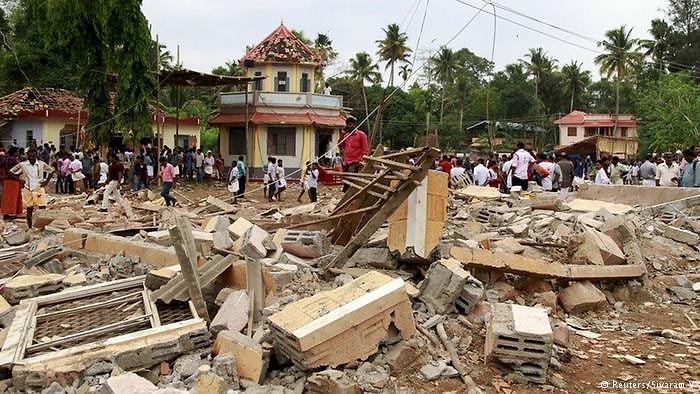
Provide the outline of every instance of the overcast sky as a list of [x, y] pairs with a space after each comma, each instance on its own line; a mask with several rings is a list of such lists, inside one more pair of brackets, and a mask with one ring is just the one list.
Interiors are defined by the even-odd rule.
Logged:
[[[174, 55], [179, 43], [181, 60], [185, 67], [207, 72], [231, 59], [237, 60], [243, 55], [246, 45], [254, 45], [265, 37], [283, 21], [288, 28], [302, 31], [312, 40], [318, 32], [327, 34], [333, 42], [333, 47], [339, 52], [338, 61], [328, 70], [332, 73], [346, 68], [349, 58], [359, 51], [368, 51], [376, 61], [376, 40], [383, 37], [382, 27], [390, 23], [399, 23], [409, 36], [408, 46], [416, 48], [424, 12], [429, 1], [423, 32], [418, 48], [419, 55], [435, 51], [457, 33], [485, 2], [478, 0], [461, 0], [476, 7], [472, 8], [453, 0], [359, 0], [352, 1], [316, 0], [272, 1], [260, 0], [248, 2], [225, 0], [143, 0], [143, 11], [152, 26], [152, 30]], [[601, 40], [607, 30], [624, 24], [634, 28], [633, 36], [646, 38], [651, 19], [663, 17], [666, 1], [642, 0], [499, 0], [497, 4], [587, 37]], [[542, 47], [561, 64], [574, 60], [582, 61], [585, 68], [598, 75], [597, 67], [593, 62], [594, 52], [557, 40], [502, 19], [497, 19], [494, 61], [498, 69], [523, 57], [529, 48]], [[480, 56], [491, 58], [493, 21], [492, 9], [489, 5], [474, 20], [449, 46], [454, 49], [466, 47]], [[586, 48], [596, 50], [596, 44], [589, 39], [563, 32], [497, 7], [496, 14]]]

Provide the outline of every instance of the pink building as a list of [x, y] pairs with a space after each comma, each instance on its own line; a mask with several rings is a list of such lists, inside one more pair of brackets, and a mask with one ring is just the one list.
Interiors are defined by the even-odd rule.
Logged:
[[626, 157], [636, 155], [638, 143], [638, 128], [636, 119], [633, 115], [621, 114], [617, 116], [609, 114], [591, 114], [581, 111], [574, 111], [553, 122], [559, 126], [559, 145], [556, 150], [567, 150], [576, 151], [585, 146], [591, 148], [591, 153], [595, 153], [597, 157], [602, 154]]

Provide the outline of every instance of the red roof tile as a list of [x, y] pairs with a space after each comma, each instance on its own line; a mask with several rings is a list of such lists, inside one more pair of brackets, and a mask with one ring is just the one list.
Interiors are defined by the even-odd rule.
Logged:
[[637, 125], [636, 121], [632, 115], [626, 114], [620, 114], [616, 123], [614, 118], [614, 115], [608, 114], [588, 113], [581, 111], [572, 111], [572, 112], [554, 121], [555, 124], [568, 125], [582, 125], [585, 127], [613, 127], [616, 125], [620, 127], [636, 127]]
[[282, 23], [277, 29], [276, 29], [262, 41], [254, 47], [241, 59], [241, 63], [245, 60], [251, 60], [261, 63], [304, 63], [315, 64], [319, 66], [324, 66], [323, 61], [319, 55], [311, 48], [295, 36]]

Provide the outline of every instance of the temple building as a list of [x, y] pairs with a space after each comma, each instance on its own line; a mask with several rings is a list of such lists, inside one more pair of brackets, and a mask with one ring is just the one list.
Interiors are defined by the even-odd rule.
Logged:
[[[280, 24], [278, 28], [246, 53], [240, 61], [248, 77], [261, 76], [266, 78], [251, 83], [245, 92], [221, 93], [219, 97], [219, 112], [209, 123], [220, 128], [219, 149], [227, 166], [240, 155], [244, 156], [252, 178], [262, 178], [262, 168], [270, 157], [282, 159], [289, 175], [294, 169], [301, 168], [304, 164], [328, 153], [334, 155], [341, 129], [346, 123], [341, 113], [343, 102], [342, 96], [327, 95], [314, 93], [315, 72], [325, 66], [323, 59], [311, 48], [291, 33], [284, 25]], [[291, 178], [299, 178], [297, 173]]]

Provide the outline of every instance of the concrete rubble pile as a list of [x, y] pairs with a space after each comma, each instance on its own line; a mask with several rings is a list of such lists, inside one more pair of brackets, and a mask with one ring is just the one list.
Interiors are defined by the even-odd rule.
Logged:
[[[464, 184], [448, 192], [446, 180], [431, 172], [414, 185], [416, 194], [390, 206], [369, 236], [358, 229], [344, 238], [322, 224], [340, 206], [352, 205], [335, 190], [323, 191], [320, 203], [287, 207], [261, 203], [252, 198], [234, 205], [224, 197], [189, 198], [186, 187], [178, 192], [187, 207], [165, 208], [156, 194], [145, 192], [131, 194], [105, 214], [95, 212], [99, 194], [58, 198], [35, 216], [39, 228], [27, 231], [20, 220], [2, 222], [0, 325], [0, 392], [97, 393], [278, 393], [445, 392], [593, 391], [577, 377], [594, 364], [632, 377], [650, 365], [689, 380], [699, 380], [700, 302], [700, 194], [677, 196], [654, 189], [647, 192], [648, 203], [638, 200], [639, 189], [600, 189], [590, 184], [577, 193], [522, 192], [504, 196], [495, 189]], [[647, 343], [654, 351], [641, 352], [635, 342]], [[638, 317], [651, 315], [674, 316], [658, 320]]]

